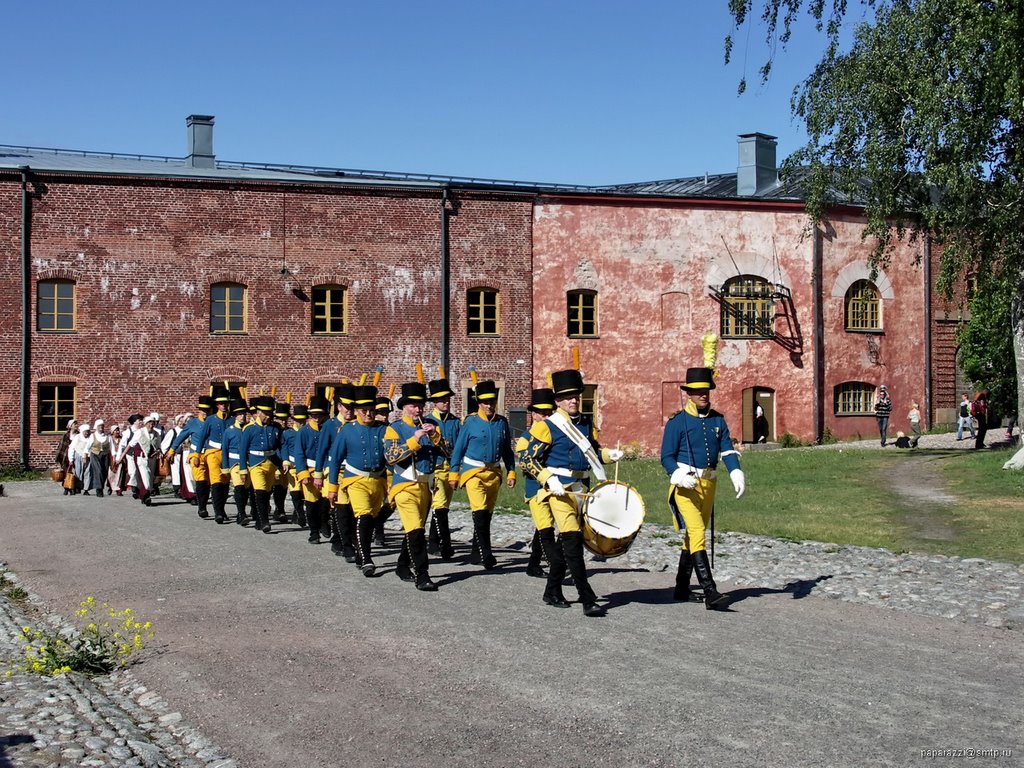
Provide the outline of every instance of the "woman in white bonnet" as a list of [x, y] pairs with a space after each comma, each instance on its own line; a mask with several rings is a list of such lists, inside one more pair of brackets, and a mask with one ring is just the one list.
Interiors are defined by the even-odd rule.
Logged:
[[83, 489], [83, 494], [88, 496], [92, 481], [92, 475], [89, 455], [92, 439], [92, 429], [88, 423], [83, 423], [78, 427], [78, 431], [72, 440], [68, 451], [69, 463], [73, 468], [74, 473], [78, 481], [79, 488]]
[[121, 444], [123, 440], [123, 428], [120, 424], [116, 424], [111, 427], [110, 435], [111, 458], [108, 476], [108, 485], [117, 496], [121, 496], [126, 486], [127, 473], [125, 463], [119, 458], [121, 451]]

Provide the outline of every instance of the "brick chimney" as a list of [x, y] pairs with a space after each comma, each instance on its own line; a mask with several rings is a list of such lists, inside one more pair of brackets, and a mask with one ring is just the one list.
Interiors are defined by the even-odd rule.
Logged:
[[215, 168], [215, 157], [213, 151], [213, 134], [214, 116], [200, 115], [191, 115], [186, 118], [188, 143], [187, 165], [194, 168]]
[[757, 196], [772, 188], [778, 181], [776, 153], [777, 142], [776, 137], [760, 133], [738, 134], [737, 196]]

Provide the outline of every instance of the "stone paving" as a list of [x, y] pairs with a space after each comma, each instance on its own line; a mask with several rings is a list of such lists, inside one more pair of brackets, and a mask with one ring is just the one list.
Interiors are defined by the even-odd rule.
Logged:
[[[807, 594], [1016, 631], [1024, 629], [1024, 566], [977, 559], [918, 554], [899, 554], [880, 549], [811, 542], [794, 542], [736, 533], [718, 534], [715, 576], [728, 590], [744, 595], [783, 592], [799, 597]], [[234, 768], [235, 761], [133, 677], [130, 671], [124, 670], [91, 679], [76, 674], [47, 678], [15, 671], [0, 679], [0, 766], [180, 766], [184, 768]], [[642, 569], [665, 574], [665, 589], [672, 587], [679, 549], [679, 535], [669, 527], [646, 525], [626, 555], [607, 562], [590, 562], [593, 570], [608, 566]], [[67, 628], [62, 618], [48, 613], [44, 605], [30, 594], [24, 603], [0, 597], [0, 655], [5, 669], [21, 653], [21, 626]], [[491, 528], [495, 547], [523, 551], [533, 531], [529, 517], [519, 515], [496, 515]], [[921, 447], [968, 448], [972, 441], [956, 442], [952, 435], [925, 435]], [[467, 509], [452, 509], [452, 523], [456, 538], [463, 538], [472, 525]], [[877, 440], [833, 447], [882, 449]], [[21, 585], [17, 575], [9, 572], [4, 575], [10, 585]], [[398, 531], [398, 521], [391, 520], [388, 528]], [[990, 434], [1002, 440], [1002, 429]]]

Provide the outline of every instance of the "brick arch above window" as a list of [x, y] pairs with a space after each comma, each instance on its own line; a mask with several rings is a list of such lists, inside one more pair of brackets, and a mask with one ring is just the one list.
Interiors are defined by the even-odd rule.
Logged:
[[758, 254], [747, 252], [733, 253], [731, 259], [728, 253], [710, 256], [707, 264], [705, 276], [705, 295], [712, 295], [712, 289], [720, 290], [726, 282], [740, 274], [750, 276], [760, 277], [771, 284], [777, 283], [792, 288], [794, 284], [787, 271], [778, 264], [771, 254]]
[[84, 379], [88, 378], [88, 373], [82, 368], [65, 364], [53, 364], [43, 366], [40, 368], [34, 378], [37, 383], [50, 383]]
[[219, 284], [236, 284], [248, 287], [248, 282], [252, 277], [250, 274], [242, 272], [234, 272], [225, 270], [209, 273], [207, 276], [207, 287]]
[[82, 277], [78, 270], [75, 270], [64, 267], [55, 267], [51, 268], [45, 268], [37, 270], [35, 274], [37, 281], [52, 280], [65, 280], [77, 283]]
[[859, 280], [865, 280], [872, 283], [878, 291], [881, 299], [894, 299], [893, 285], [883, 270], [879, 269], [876, 276], [872, 278], [870, 267], [866, 263], [854, 262], [841, 269], [832, 286], [831, 297], [843, 299], [852, 285]]

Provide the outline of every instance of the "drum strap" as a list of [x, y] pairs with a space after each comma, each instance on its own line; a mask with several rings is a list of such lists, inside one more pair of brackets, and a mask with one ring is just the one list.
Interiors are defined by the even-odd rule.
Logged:
[[552, 423], [582, 451], [587, 459], [596, 478], [601, 482], [607, 481], [607, 477], [602, 464], [593, 446], [587, 437], [568, 419], [561, 413], [556, 411], [547, 420]]

